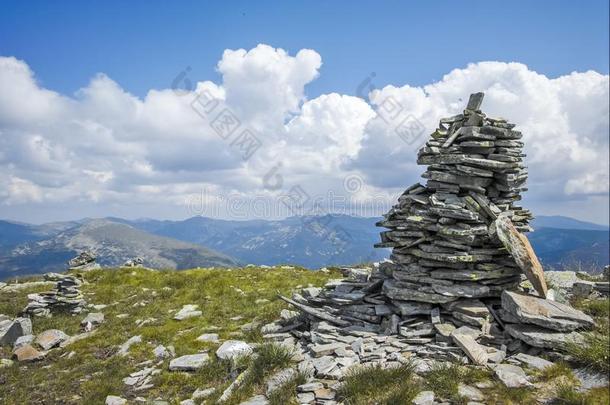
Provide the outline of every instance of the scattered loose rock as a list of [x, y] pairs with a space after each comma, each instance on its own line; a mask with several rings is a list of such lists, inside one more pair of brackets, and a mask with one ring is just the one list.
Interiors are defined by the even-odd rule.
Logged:
[[169, 371], [194, 371], [204, 366], [208, 362], [209, 358], [208, 353], [199, 353], [179, 357], [172, 359], [169, 365]]

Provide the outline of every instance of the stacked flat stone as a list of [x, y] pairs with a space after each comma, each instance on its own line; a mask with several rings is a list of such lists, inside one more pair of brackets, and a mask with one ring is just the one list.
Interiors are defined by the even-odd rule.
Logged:
[[398, 202], [377, 225], [390, 230], [381, 233], [382, 242], [375, 247], [392, 248], [392, 279], [384, 283], [384, 293], [392, 299], [441, 304], [464, 298], [499, 297], [503, 290], [515, 287], [520, 281], [521, 270], [499, 240], [489, 233], [489, 226], [500, 214], [508, 216], [516, 228], [522, 232], [531, 230], [528, 223], [532, 216], [529, 211], [517, 205], [525, 188], [527, 171], [523, 163], [521, 132], [514, 130], [514, 125], [505, 120], [486, 117], [480, 110], [483, 92], [471, 95], [463, 114], [441, 119], [438, 127], [418, 155], [418, 164], [429, 165], [422, 177], [427, 179], [425, 185], [418, 183], [408, 188], [400, 197]]
[[23, 312], [33, 316], [49, 316], [55, 312], [60, 312], [76, 314], [81, 312], [85, 306], [86, 302], [79, 289], [81, 282], [78, 278], [70, 275], [63, 275], [51, 273], [52, 278], [58, 281], [53, 291], [30, 294], [28, 296], [28, 303]]

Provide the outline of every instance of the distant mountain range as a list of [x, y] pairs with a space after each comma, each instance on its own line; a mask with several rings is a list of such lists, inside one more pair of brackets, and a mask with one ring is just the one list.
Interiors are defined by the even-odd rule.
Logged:
[[[118, 218], [91, 219], [35, 225], [0, 220], [0, 279], [20, 275], [62, 270], [66, 268], [66, 261], [82, 250], [93, 250], [98, 256], [98, 263], [107, 266], [116, 266], [134, 257], [143, 257], [148, 267], [178, 269], [213, 266], [224, 267], [249, 264], [261, 265], [294, 264], [313, 269], [333, 265], [344, 265], [376, 261], [388, 257], [389, 249], [373, 249], [373, 244], [378, 241], [380, 229], [374, 225], [378, 218], [366, 218], [341, 215], [291, 217], [280, 220], [258, 220], [236, 221], [197, 217], [176, 221], [148, 219], [130, 220]], [[585, 268], [599, 268], [609, 262], [609, 227], [559, 216], [539, 216], [532, 224], [536, 230], [528, 235], [544, 266], [560, 267], [579, 263]]]

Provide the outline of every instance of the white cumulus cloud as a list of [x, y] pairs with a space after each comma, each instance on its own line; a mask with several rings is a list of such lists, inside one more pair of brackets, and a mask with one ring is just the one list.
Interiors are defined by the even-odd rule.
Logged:
[[[108, 215], [173, 217], [180, 218], [193, 213], [184, 207], [194, 202], [191, 197], [207, 190], [203, 200], [223, 204], [223, 195], [271, 201], [297, 185], [310, 196], [342, 195], [359, 202], [368, 200], [392, 202], [405, 187], [418, 180], [423, 169], [415, 164], [416, 151], [441, 118], [462, 111], [470, 92], [485, 91], [483, 111], [492, 116], [502, 116], [517, 124], [524, 134], [530, 178], [525, 204], [531, 204], [535, 212], [573, 215], [582, 206], [580, 218], [608, 222], [608, 76], [590, 70], [550, 79], [520, 63], [480, 62], [448, 72], [440, 81], [419, 87], [399, 83], [371, 91], [366, 99], [331, 92], [308, 100], [305, 86], [317, 78], [323, 59], [313, 50], [303, 49], [293, 55], [265, 44], [251, 49], [225, 50], [217, 66], [221, 82], [199, 81], [192, 91], [150, 90], [142, 99], [129, 93], [110, 77], [100, 73], [73, 95], [60, 94], [42, 87], [25, 61], [0, 56], [0, 205], [5, 215], [23, 220], [51, 220], [58, 216]], [[227, 115], [233, 118], [234, 131], [230, 133], [220, 123]], [[357, 190], [345, 190], [346, 178], [358, 185]], [[255, 152], [248, 160], [244, 158], [248, 150]], [[248, 136], [257, 141], [254, 150]]]

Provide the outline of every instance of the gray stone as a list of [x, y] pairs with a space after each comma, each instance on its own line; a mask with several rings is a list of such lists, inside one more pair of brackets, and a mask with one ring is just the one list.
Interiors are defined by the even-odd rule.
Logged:
[[199, 400], [204, 399], [212, 395], [216, 390], [215, 388], [209, 388], [205, 389], [196, 389], [193, 393], [191, 397], [194, 400]]
[[485, 396], [478, 388], [463, 384], [464, 383], [459, 383], [458, 388], [458, 395], [462, 397], [466, 397], [468, 399], [472, 401], [483, 401], [485, 398]]
[[567, 342], [582, 343], [584, 338], [577, 332], [562, 333], [531, 325], [508, 324], [506, 327], [506, 331], [513, 337], [519, 339], [528, 344], [535, 347], [554, 349], [562, 350]]
[[26, 344], [30, 344], [33, 343], [35, 337], [32, 335], [23, 335], [25, 336], [20, 336], [15, 342], [13, 346], [13, 350], [14, 350]]
[[477, 343], [474, 339], [470, 334], [460, 333], [458, 328], [450, 334], [454, 341], [475, 364], [486, 365], [488, 361], [488, 356], [485, 347]]
[[306, 392], [313, 392], [319, 389], [324, 388], [323, 384], [319, 382], [311, 382], [297, 386], [297, 391], [305, 393]]
[[194, 371], [201, 368], [208, 362], [209, 358], [208, 353], [200, 353], [196, 354], [186, 355], [179, 357], [175, 358], [170, 361], [169, 368], [170, 371]]
[[250, 355], [253, 351], [253, 348], [248, 344], [246, 342], [234, 340], [227, 340], [218, 348], [216, 352], [216, 356], [221, 359], [228, 360], [233, 360], [238, 357]]
[[13, 321], [5, 320], [0, 322], [0, 345], [7, 345], [12, 346], [19, 337], [32, 334], [32, 324], [30, 318], [17, 318]]
[[533, 296], [522, 294], [515, 292], [504, 291], [502, 294], [502, 308], [522, 322], [537, 325], [558, 331], [572, 331], [581, 328], [589, 328], [595, 325], [592, 318], [581, 311], [575, 309], [567, 305]]
[[542, 370], [548, 367], [553, 365], [554, 363], [539, 357], [523, 353], [518, 353], [511, 357], [511, 358], [516, 360], [526, 365], [531, 368], [536, 368], [534, 369]]
[[415, 405], [430, 405], [434, 404], [435, 395], [433, 391], [421, 391], [421, 392], [417, 394], [415, 398], [412, 400], [412, 404]]
[[127, 400], [118, 396], [108, 395], [105, 400], [105, 405], [123, 405], [127, 403]]
[[138, 335], [130, 338], [124, 343], [120, 346], [117, 352], [117, 355], [123, 356], [127, 355], [131, 346], [142, 342], [142, 339], [140, 335]]
[[58, 345], [68, 339], [70, 337], [62, 331], [55, 329], [51, 329], [45, 331], [36, 336], [35, 343], [38, 345], [44, 350], [48, 350]]
[[85, 326], [86, 330], [91, 330], [93, 327], [98, 325], [104, 322], [104, 315], [105, 314], [97, 312], [99, 313], [89, 313], [81, 322], [81, 326]]
[[297, 373], [293, 368], [286, 368], [277, 372], [270, 377], [266, 384], [267, 388], [266, 389], [266, 395], [268, 396], [296, 377]]
[[189, 304], [188, 305], [184, 305], [174, 316], [175, 321], [176, 320], [182, 320], [194, 317], [198, 317], [202, 315], [202, 311], [196, 309], [200, 306], [197, 305]]
[[263, 395], [257, 395], [245, 401], [240, 403], [240, 405], [268, 405], [269, 403], [265, 396]]
[[202, 342], [218, 342], [219, 338], [219, 335], [215, 333], [207, 333], [199, 336], [196, 340]]
[[600, 373], [585, 367], [585, 368], [576, 369], [574, 372], [575, 377], [579, 380], [580, 384], [580, 389], [587, 390], [596, 388], [607, 387], [608, 385], [608, 375], [605, 373]]
[[516, 388], [529, 386], [533, 385], [529, 381], [526, 374], [522, 368], [515, 365], [509, 364], [500, 364], [493, 367], [494, 373], [506, 387], [511, 388]]
[[46, 352], [41, 352], [37, 350], [29, 344], [26, 344], [19, 347], [13, 351], [13, 356], [17, 358], [17, 360], [21, 362], [30, 361], [35, 361], [43, 359], [46, 355]]

